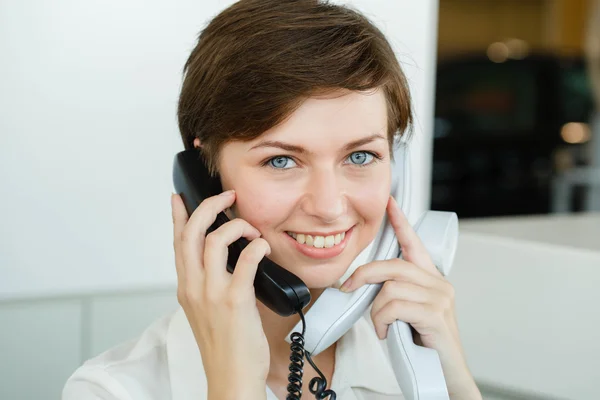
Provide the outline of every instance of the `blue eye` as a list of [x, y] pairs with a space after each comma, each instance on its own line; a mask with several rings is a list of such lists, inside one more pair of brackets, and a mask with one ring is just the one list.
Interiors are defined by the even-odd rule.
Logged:
[[270, 166], [276, 169], [288, 169], [293, 167], [297, 164], [289, 157], [285, 156], [278, 156], [269, 160], [268, 163]]
[[374, 157], [375, 156], [371, 153], [366, 151], [356, 151], [358, 152], [353, 152], [348, 158], [352, 164], [354, 164], [358, 166], [365, 166], [369, 164], [373, 161]]

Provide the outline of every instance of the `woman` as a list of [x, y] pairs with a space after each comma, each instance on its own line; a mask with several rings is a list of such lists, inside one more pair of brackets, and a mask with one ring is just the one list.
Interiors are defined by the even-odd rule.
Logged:
[[[306, 282], [314, 302], [325, 288], [335, 285], [359, 253], [373, 240], [386, 213], [394, 227], [406, 260], [394, 259], [360, 266], [341, 288], [350, 292], [366, 283], [386, 282], [373, 304], [370, 316], [363, 317], [342, 339], [312, 359], [341, 399], [402, 399], [381, 340], [386, 337], [388, 325], [398, 319], [410, 322], [419, 334], [422, 345], [438, 350], [451, 399], [478, 399], [482, 398], [466, 365], [455, 320], [452, 286], [438, 273], [426, 251], [389, 194], [391, 182], [390, 163], [394, 140], [408, 128], [412, 120], [407, 82], [386, 39], [364, 16], [347, 8], [316, 1], [242, 0], [220, 13], [207, 25], [187, 62], [178, 111], [180, 129], [185, 147], [200, 149], [211, 172], [219, 174], [225, 193], [206, 199], [189, 217], [179, 195], [171, 196], [180, 311], [150, 327], [138, 341], [115, 348], [86, 363], [71, 377], [64, 390], [64, 399], [286, 399], [290, 348], [283, 339], [298, 321], [298, 316], [282, 318], [255, 300], [253, 282], [257, 264], [265, 255]], [[252, 241], [241, 256], [233, 275], [226, 272], [227, 245], [243, 236]], [[220, 211], [226, 211], [233, 220], [206, 236], [206, 231]], [[305, 363], [303, 391], [309, 398], [308, 382], [318, 373]]]

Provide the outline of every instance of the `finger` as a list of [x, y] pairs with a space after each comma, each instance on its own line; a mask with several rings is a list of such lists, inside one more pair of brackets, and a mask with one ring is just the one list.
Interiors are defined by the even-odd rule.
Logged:
[[176, 273], [177, 271], [178, 280], [182, 280], [185, 276], [184, 272], [182, 256], [180, 247], [181, 241], [181, 235], [188, 220], [188, 216], [182, 201], [179, 195], [172, 193], [171, 198], [172, 217], [173, 225], [173, 245], [175, 257]]
[[421, 303], [416, 303], [397, 299], [389, 302], [375, 314], [372, 314], [372, 318], [375, 329], [379, 338], [382, 339], [386, 338], [389, 325], [398, 320], [408, 323], [414, 326], [422, 325], [422, 322], [430, 313], [428, 305]]
[[439, 273], [432, 260], [426, 248], [412, 227], [404, 214], [392, 196], [390, 196], [387, 207], [388, 216], [390, 223], [394, 229], [396, 236], [402, 250], [402, 258], [415, 264], [423, 268]]
[[269, 255], [271, 251], [270, 247], [267, 241], [262, 238], [256, 238], [250, 242], [250, 243], [241, 253], [233, 273], [231, 288], [233, 290], [245, 291], [253, 288], [254, 280], [256, 275], [258, 264], [264, 257]]
[[224, 224], [208, 235], [205, 240], [203, 263], [207, 281], [208, 288], [219, 288], [229, 284], [231, 277], [226, 268], [228, 256], [228, 246], [240, 238], [244, 237], [250, 240], [260, 237], [260, 232], [245, 220], [237, 218]]
[[398, 281], [386, 281], [383, 286], [382, 289], [372, 303], [371, 316], [375, 315], [387, 304], [394, 300], [402, 300], [417, 303], [427, 304], [432, 302], [436, 294], [433, 290], [408, 282]]
[[440, 278], [406, 260], [395, 258], [393, 259], [376, 261], [363, 265], [356, 270], [344, 284], [341, 289], [342, 291], [349, 292], [359, 288], [365, 284], [376, 283], [380, 283], [391, 280], [401, 280], [425, 287], [437, 287], [443, 284]]
[[216, 196], [208, 198], [201, 203], [189, 218], [187, 223], [183, 229], [180, 238], [181, 242], [180, 247], [186, 276], [195, 279], [199, 279], [199, 276], [203, 274], [203, 265], [204, 243], [206, 232], [215, 220], [218, 213], [231, 206], [235, 199], [234, 191], [228, 191]]

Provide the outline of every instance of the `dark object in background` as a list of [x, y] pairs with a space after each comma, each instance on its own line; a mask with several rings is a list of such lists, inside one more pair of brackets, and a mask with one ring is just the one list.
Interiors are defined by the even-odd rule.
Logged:
[[431, 209], [455, 211], [460, 218], [474, 217], [548, 213], [550, 208], [551, 181], [555, 171], [554, 155], [557, 150], [582, 145], [567, 143], [561, 136], [561, 130], [565, 124], [571, 122], [586, 123], [593, 108], [592, 98], [583, 60], [579, 58], [561, 58], [549, 55], [536, 55], [520, 60], [509, 60], [496, 64], [485, 57], [473, 56], [441, 61], [437, 71]]

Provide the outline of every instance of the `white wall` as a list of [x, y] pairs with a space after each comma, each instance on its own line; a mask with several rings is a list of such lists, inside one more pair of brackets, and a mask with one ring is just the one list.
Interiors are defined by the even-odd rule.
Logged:
[[[85, 1], [3, 0], [0, 4], [0, 184], [3, 195], [0, 199], [0, 299], [119, 289], [161, 287], [175, 283], [172, 250], [172, 228], [170, 216], [171, 171], [173, 154], [182, 149], [176, 123], [176, 102], [181, 79], [181, 70], [199, 32], [208, 19], [233, 1], [178, 1], [168, 2], [131, 0]], [[421, 186], [413, 188], [413, 204], [422, 210], [428, 205], [437, 17], [437, 1], [383, 0], [350, 0], [381, 26], [397, 50], [410, 81], [417, 121], [414, 149], [415, 179]]]
[[59, 399], [66, 380], [84, 361], [118, 344], [135, 338], [150, 324], [159, 317], [178, 309], [174, 288], [161, 290], [145, 291], [134, 291], [127, 293], [95, 294], [37, 299], [33, 301], [0, 302], [0, 377], [0, 399], [13, 400]]

